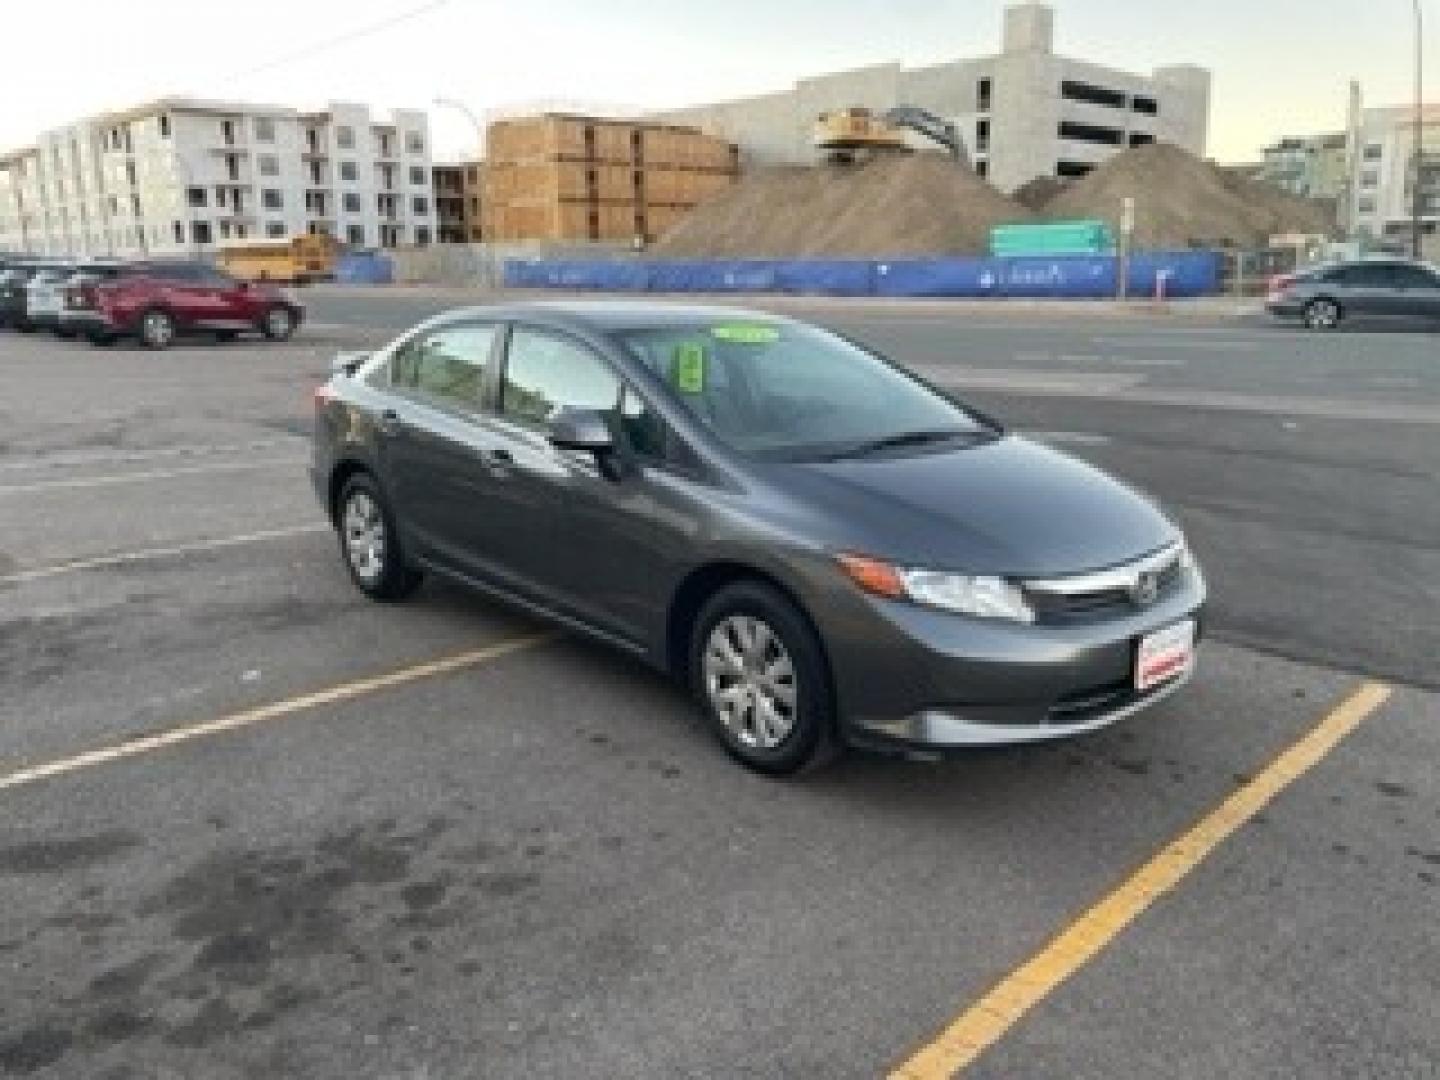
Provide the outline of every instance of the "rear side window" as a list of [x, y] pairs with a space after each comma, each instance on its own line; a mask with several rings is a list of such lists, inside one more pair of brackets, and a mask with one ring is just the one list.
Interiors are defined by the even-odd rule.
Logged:
[[1391, 267], [1392, 280], [1393, 284], [1399, 287], [1410, 288], [1436, 288], [1440, 283], [1432, 273], [1423, 267], [1407, 264], [1397, 264]]
[[563, 408], [595, 410], [614, 413], [619, 403], [621, 382], [600, 356], [581, 344], [549, 333], [516, 327], [511, 336], [503, 382], [501, 411], [507, 417], [525, 423], [542, 425]]
[[1392, 281], [1388, 264], [1354, 264], [1340, 267], [1333, 271], [1328, 280], [1348, 286], [1369, 287], [1389, 287]]
[[391, 380], [393, 386], [469, 409], [478, 409], [481, 404], [485, 374], [497, 331], [494, 325], [466, 324], [439, 328], [426, 332], [402, 346], [392, 359]]

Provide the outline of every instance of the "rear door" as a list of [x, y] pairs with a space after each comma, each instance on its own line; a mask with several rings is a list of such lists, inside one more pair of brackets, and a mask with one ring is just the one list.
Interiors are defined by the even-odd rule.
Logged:
[[1327, 279], [1341, 286], [1336, 290], [1347, 318], [1366, 320], [1395, 318], [1398, 312], [1389, 263], [1376, 261], [1347, 264], [1335, 269]]
[[495, 439], [481, 422], [487, 378], [501, 329], [495, 322], [463, 321], [423, 330], [396, 349], [391, 358], [390, 394], [376, 419], [383, 484], [393, 504], [403, 541], [411, 553], [471, 575], [495, 562], [492, 553], [477, 544], [474, 520], [487, 514], [493, 498], [491, 477], [485, 466]]

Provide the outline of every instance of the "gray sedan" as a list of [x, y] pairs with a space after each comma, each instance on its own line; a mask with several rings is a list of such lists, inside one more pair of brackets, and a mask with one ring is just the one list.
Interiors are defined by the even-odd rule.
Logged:
[[1346, 319], [1417, 322], [1440, 322], [1440, 272], [1428, 264], [1401, 260], [1370, 259], [1311, 268], [1272, 280], [1266, 306], [1277, 318], [1300, 321], [1308, 328], [1316, 330], [1336, 330]]
[[723, 747], [747, 766], [773, 775], [794, 772], [850, 744], [922, 752], [1050, 739], [1095, 730], [1170, 695], [1192, 675], [1206, 585], [1180, 531], [1151, 501], [1092, 467], [1016, 436], [881, 357], [822, 329], [772, 315], [709, 307], [600, 302], [471, 308], [442, 314], [373, 354], [339, 358], [335, 376], [318, 390], [313, 480], [354, 584], [372, 599], [395, 600], [412, 593], [427, 572], [458, 580], [637, 655], [688, 684]]

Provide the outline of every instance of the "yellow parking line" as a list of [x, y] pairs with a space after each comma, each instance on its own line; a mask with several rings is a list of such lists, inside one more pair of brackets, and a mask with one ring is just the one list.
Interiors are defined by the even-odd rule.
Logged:
[[543, 644], [556, 638], [556, 632], [545, 632], [510, 639], [478, 649], [271, 703], [212, 720], [134, 738], [121, 743], [54, 760], [0, 776], [0, 791], [24, 786], [92, 767], [146, 754], [186, 742], [248, 727], [323, 706], [332, 705], [418, 681], [476, 666], [515, 652]]
[[1381, 683], [1364, 682], [1309, 732], [1181, 836], [1169, 844], [1118, 887], [1062, 931], [1050, 943], [963, 1012], [934, 1039], [890, 1072], [890, 1080], [933, 1080], [953, 1076], [971, 1064], [1034, 1007], [1094, 957], [1161, 896], [1173, 888], [1215, 848], [1292, 783], [1324, 758], [1334, 747], [1389, 698], [1392, 689]]

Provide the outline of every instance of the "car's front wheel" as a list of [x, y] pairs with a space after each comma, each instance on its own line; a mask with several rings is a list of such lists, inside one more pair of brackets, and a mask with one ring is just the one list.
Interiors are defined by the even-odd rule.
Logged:
[[1305, 327], [1312, 330], [1333, 330], [1338, 328], [1343, 318], [1343, 312], [1338, 302], [1327, 298], [1320, 298], [1308, 302], [1303, 309], [1302, 317]]
[[268, 309], [262, 319], [260, 329], [266, 338], [273, 341], [286, 341], [293, 335], [295, 328], [295, 318], [292, 312], [284, 306], [277, 305]]
[[406, 565], [392, 514], [375, 479], [366, 473], [359, 473], [347, 480], [338, 500], [336, 522], [342, 554], [354, 584], [370, 598], [383, 601], [399, 600], [413, 593], [421, 581], [421, 574]]
[[746, 580], [724, 587], [706, 603], [694, 625], [690, 654], [690, 681], [700, 706], [726, 751], [750, 769], [769, 775], [789, 775], [827, 762], [836, 752], [834, 707], [827, 666], [819, 637], [805, 614], [778, 590], [762, 582]]
[[168, 348], [175, 340], [177, 327], [173, 316], [162, 309], [154, 308], [148, 310], [141, 316], [138, 334], [140, 342], [145, 348], [158, 350]]

